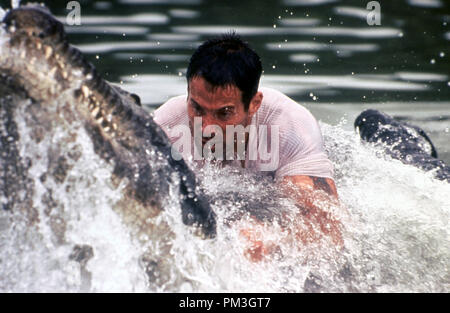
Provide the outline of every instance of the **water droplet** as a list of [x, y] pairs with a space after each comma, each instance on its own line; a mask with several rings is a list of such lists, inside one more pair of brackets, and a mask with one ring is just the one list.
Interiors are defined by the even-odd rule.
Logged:
[[274, 69], [277, 67], [274, 65], [271, 67]]
[[445, 56], [445, 53], [444, 52], [440, 52], [439, 56], [441, 57], [441, 58]]
[[436, 63], [435, 59], [431, 59], [430, 62], [431, 64], [435, 64]]
[[96, 59], [99, 59], [100, 58], [99, 55], [96, 55]]
[[400, 32], [398, 35], [398, 37], [403, 37], [404, 36], [403, 32]]

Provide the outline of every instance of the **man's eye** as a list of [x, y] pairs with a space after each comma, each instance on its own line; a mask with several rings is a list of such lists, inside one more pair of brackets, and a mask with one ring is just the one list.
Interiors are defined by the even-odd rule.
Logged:
[[203, 114], [203, 112], [202, 108], [195, 104], [192, 105], [192, 106], [195, 113], [201, 115], [199, 114]]
[[233, 115], [234, 111], [232, 108], [226, 108], [222, 109], [217, 112], [217, 116], [221, 119], [225, 119], [229, 118]]

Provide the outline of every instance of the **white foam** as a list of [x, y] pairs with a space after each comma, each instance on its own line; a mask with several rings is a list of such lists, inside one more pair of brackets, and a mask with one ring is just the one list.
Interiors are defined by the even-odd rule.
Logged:
[[1, 22], [6, 14], [6, 11], [1, 7], [0, 8], [0, 20]]
[[20, 5], [20, 0], [11, 0], [11, 8], [14, 9], [19, 7]]

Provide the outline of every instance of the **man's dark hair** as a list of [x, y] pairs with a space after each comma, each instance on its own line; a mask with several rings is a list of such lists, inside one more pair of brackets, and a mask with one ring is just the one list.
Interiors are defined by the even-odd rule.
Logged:
[[259, 56], [234, 32], [217, 37], [208, 40], [198, 47], [191, 57], [187, 71], [187, 78], [188, 84], [193, 77], [198, 76], [203, 78], [214, 87], [224, 87], [230, 85], [235, 85], [242, 93], [242, 99], [245, 111], [247, 111], [251, 100], [258, 90], [259, 81], [262, 71], [262, 66]]

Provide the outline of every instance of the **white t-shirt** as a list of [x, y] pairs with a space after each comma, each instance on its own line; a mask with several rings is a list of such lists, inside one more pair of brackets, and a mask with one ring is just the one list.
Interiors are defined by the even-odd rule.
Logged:
[[[326, 155], [320, 128], [316, 120], [308, 110], [277, 90], [269, 88], [259, 88], [263, 95], [263, 100], [261, 106], [252, 118], [251, 127], [255, 127], [255, 132], [250, 131], [249, 141], [245, 156], [245, 169], [262, 172], [266, 171], [277, 179], [287, 176], [303, 175], [329, 178], [333, 178], [333, 165]], [[154, 111], [154, 120], [163, 128], [172, 144], [180, 140], [180, 124], [186, 129], [190, 126], [187, 110], [187, 95], [171, 98], [171, 99]], [[193, 157], [193, 149], [182, 149], [182, 154], [185, 159]], [[234, 164], [243, 164], [240, 161]]]

